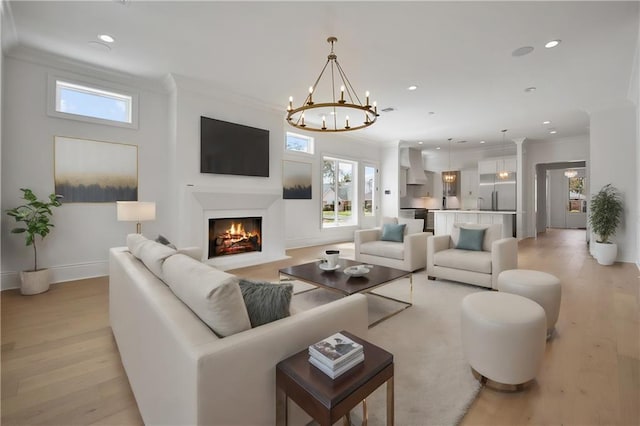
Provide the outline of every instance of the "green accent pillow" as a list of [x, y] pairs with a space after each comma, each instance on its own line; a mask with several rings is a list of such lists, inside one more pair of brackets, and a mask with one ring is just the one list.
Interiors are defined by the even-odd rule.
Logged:
[[486, 229], [476, 229], [460, 228], [460, 232], [457, 247], [455, 248], [460, 249], [478, 251], [482, 251], [483, 247], [483, 243], [484, 235]]
[[240, 278], [239, 283], [242, 294], [247, 310], [252, 328], [290, 316], [290, 305], [294, 286], [290, 283], [284, 284], [276, 284], [268, 282], [253, 281]]
[[381, 240], [384, 241], [403, 242], [404, 238], [404, 230], [407, 224], [392, 224], [388, 223], [383, 225], [382, 232]]

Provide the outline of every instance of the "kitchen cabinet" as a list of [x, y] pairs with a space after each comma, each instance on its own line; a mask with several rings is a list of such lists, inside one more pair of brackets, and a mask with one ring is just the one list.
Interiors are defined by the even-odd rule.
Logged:
[[403, 168], [400, 168], [399, 173], [399, 197], [403, 198], [407, 196], [407, 169]]
[[461, 182], [461, 195], [463, 199], [468, 198], [478, 198], [478, 170], [474, 169], [468, 169], [463, 171], [462, 169], [460, 178]]

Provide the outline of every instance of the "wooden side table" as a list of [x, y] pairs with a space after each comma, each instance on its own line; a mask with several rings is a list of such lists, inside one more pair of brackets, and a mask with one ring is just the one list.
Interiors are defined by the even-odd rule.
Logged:
[[394, 372], [393, 355], [381, 348], [342, 330], [344, 335], [363, 345], [365, 361], [333, 380], [308, 362], [308, 350], [306, 349], [278, 363], [276, 367], [276, 425], [287, 425], [288, 402], [289, 398], [302, 408], [322, 426], [330, 426], [340, 419], [348, 415], [350, 411], [381, 385], [387, 382], [387, 425], [392, 426], [394, 422]]

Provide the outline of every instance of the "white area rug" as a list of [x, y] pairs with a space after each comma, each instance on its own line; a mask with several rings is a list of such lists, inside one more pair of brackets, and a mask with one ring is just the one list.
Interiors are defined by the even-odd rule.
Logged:
[[[395, 372], [395, 424], [403, 426], [414, 425], [456, 425], [462, 418], [480, 389], [480, 385], [474, 378], [463, 356], [460, 335], [460, 303], [466, 295], [484, 290], [478, 287], [444, 281], [428, 281], [425, 271], [414, 273], [413, 306], [369, 329], [366, 339], [394, 354]], [[369, 425], [386, 425], [386, 386], [382, 386], [368, 398]], [[409, 294], [408, 280], [402, 280], [380, 288], [375, 292], [406, 301]], [[360, 416], [361, 407], [354, 411], [353, 419]], [[296, 307], [296, 299], [301, 295], [295, 297], [292, 306]], [[302, 287], [294, 287], [299, 292]]]

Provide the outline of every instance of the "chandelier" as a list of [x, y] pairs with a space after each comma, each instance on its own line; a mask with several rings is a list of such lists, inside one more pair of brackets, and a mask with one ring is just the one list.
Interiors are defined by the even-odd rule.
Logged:
[[506, 161], [504, 157], [505, 153], [506, 144], [506, 140], [505, 140], [507, 129], [500, 130], [503, 134], [503, 141], [502, 145], [503, 156], [502, 165], [502, 169], [496, 173], [497, 177], [502, 180], [506, 180], [509, 176], [509, 172], [506, 169]]
[[[332, 46], [326, 62], [314, 84], [309, 87], [309, 92], [301, 106], [293, 107], [293, 97], [289, 97], [286, 120], [290, 125], [303, 130], [323, 132], [341, 132], [361, 129], [372, 125], [378, 117], [376, 101], [370, 106], [368, 90], [365, 94], [366, 101], [363, 105], [345, 73], [340, 65], [334, 52], [334, 44], [338, 39], [332, 36], [326, 40]], [[322, 78], [327, 68], [330, 68], [331, 76], [323, 81]], [[329, 98], [316, 103], [314, 99], [318, 100], [320, 94], [325, 95]], [[339, 94], [336, 89], [336, 76], [340, 85]]]
[[450, 171], [451, 167], [451, 144], [452, 138], [448, 138], [449, 144], [449, 156], [448, 167], [449, 171], [443, 172], [442, 176], [443, 182], [447, 183], [451, 183], [455, 182], [456, 178], [456, 174], [454, 172]]
[[572, 178], [576, 177], [578, 173], [576, 170], [572, 169], [568, 169], [564, 171], [564, 175], [568, 178]]

